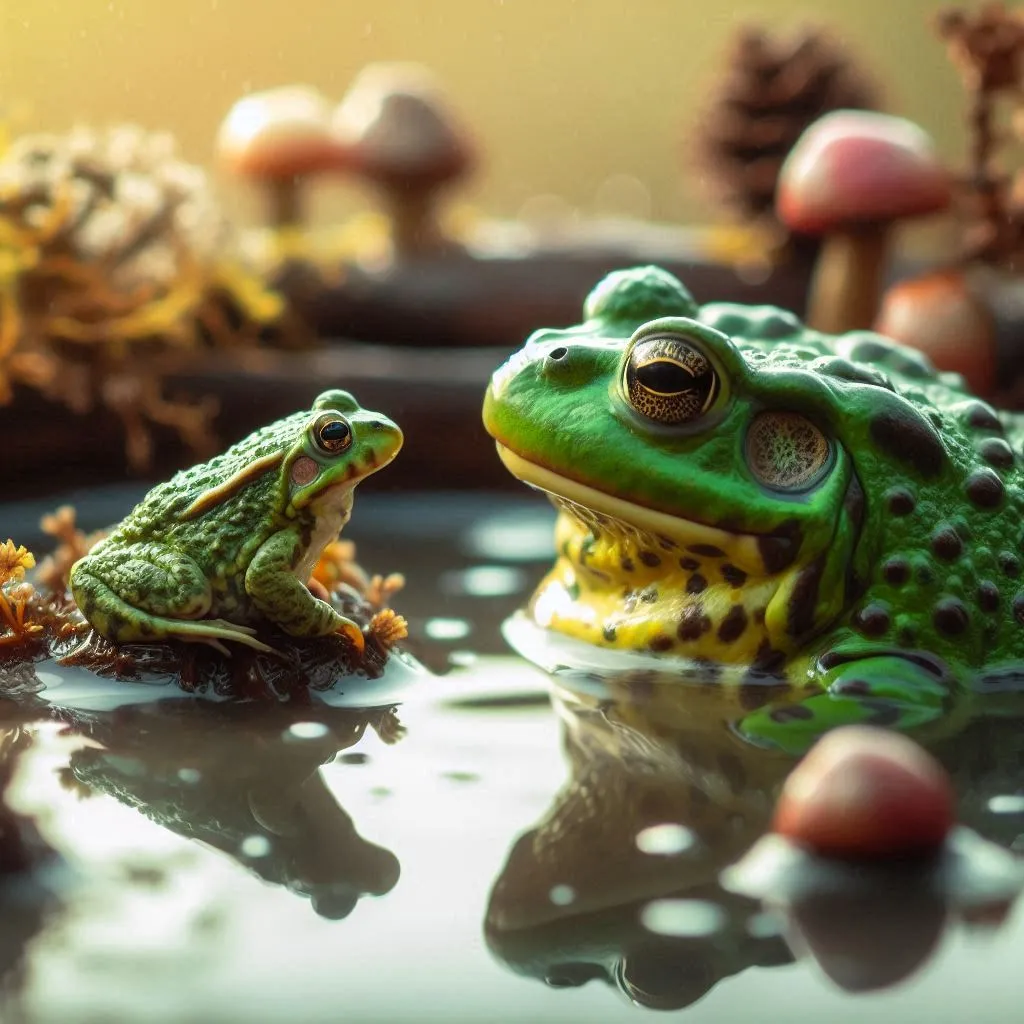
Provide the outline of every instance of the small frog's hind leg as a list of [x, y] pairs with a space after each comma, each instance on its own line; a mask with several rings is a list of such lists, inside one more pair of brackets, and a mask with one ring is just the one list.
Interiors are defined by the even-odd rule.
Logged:
[[949, 676], [919, 662], [893, 653], [885, 653], [844, 662], [823, 673], [820, 682], [823, 689], [797, 702], [769, 704], [747, 715], [737, 723], [736, 730], [742, 737], [755, 745], [783, 750], [792, 754], [802, 754], [827, 731], [843, 725], [872, 724], [902, 731], [910, 731], [936, 721], [946, 713], [955, 684]]
[[70, 574], [70, 586], [77, 605], [95, 630], [113, 643], [142, 643], [170, 639], [209, 643], [223, 650], [222, 640], [231, 640], [261, 651], [273, 653], [273, 649], [255, 638], [252, 628], [223, 620], [203, 618], [212, 603], [211, 588], [200, 567], [189, 559], [155, 544], [141, 543], [106, 553], [102, 549], [76, 563]]

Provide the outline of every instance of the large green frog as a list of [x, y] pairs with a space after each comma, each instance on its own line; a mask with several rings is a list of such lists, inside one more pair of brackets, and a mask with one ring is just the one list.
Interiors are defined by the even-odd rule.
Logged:
[[551, 495], [558, 509], [556, 563], [532, 597], [528, 615], [536, 626], [597, 647], [650, 655], [656, 663], [697, 664], [703, 678], [733, 684], [747, 715], [740, 727], [752, 738], [779, 743], [780, 728], [818, 730], [826, 720], [916, 721], [936, 717], [957, 690], [1012, 689], [1024, 673], [1024, 582], [1021, 578], [1024, 498], [1019, 454], [1024, 424], [969, 395], [959, 376], [937, 372], [922, 355], [870, 332], [825, 337], [778, 308], [716, 303], [699, 306], [678, 279], [648, 266], [609, 274], [588, 297], [581, 326], [537, 332], [493, 377], [485, 399], [484, 422], [512, 474]]
[[307, 588], [313, 566], [350, 517], [355, 485], [393, 460], [404, 440], [398, 426], [381, 414], [361, 409], [351, 394], [336, 389], [319, 395], [310, 410], [300, 411], [254, 433], [210, 461], [184, 471], [150, 491], [121, 524], [70, 569], [70, 588], [80, 610], [97, 632], [118, 644], [169, 639], [207, 642], [224, 650], [221, 640], [232, 640], [263, 651], [271, 649], [254, 635], [258, 624], [268, 622], [292, 636], [346, 635], [361, 651], [364, 637], [359, 627]]

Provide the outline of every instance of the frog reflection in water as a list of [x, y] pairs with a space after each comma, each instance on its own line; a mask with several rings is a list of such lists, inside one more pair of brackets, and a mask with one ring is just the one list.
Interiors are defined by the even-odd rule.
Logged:
[[[716, 303], [699, 306], [674, 276], [650, 266], [609, 274], [588, 297], [581, 326], [537, 332], [493, 377], [485, 399], [484, 421], [511, 473], [551, 495], [558, 509], [556, 563], [531, 600], [532, 623], [595, 647], [648, 654], [663, 668], [666, 655], [723, 684], [732, 682], [747, 714], [740, 729], [753, 740], [792, 746], [793, 730], [809, 735], [841, 721], [871, 720], [906, 726], [938, 716], [954, 689], [1014, 686], [1024, 654], [1024, 588], [1020, 577], [1023, 501], [1018, 455], [1024, 420], [996, 412], [966, 391], [960, 376], [937, 372], [922, 355], [867, 331], [832, 337], [812, 331], [781, 309]], [[786, 706], [763, 707], [773, 692]]]
[[354, 487], [367, 476], [389, 464], [401, 448], [400, 428], [381, 414], [363, 410], [349, 393], [335, 389], [319, 395], [312, 407], [259, 430], [208, 462], [185, 471], [152, 490], [118, 527], [71, 568], [70, 587], [79, 608], [96, 631], [116, 643], [173, 639], [208, 642], [224, 650], [220, 640], [232, 640], [266, 652], [270, 648], [254, 636], [256, 623], [267, 620], [292, 636], [320, 636], [342, 632], [361, 650], [364, 638], [358, 625], [311, 592], [305, 583], [325, 546], [334, 540], [351, 515]]

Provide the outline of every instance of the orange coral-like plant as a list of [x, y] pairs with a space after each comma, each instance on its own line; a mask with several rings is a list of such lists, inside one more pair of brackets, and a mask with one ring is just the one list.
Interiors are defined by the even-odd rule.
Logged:
[[35, 557], [23, 546], [15, 546], [13, 540], [9, 539], [0, 546], [0, 626], [4, 627], [0, 635], [0, 646], [21, 644], [42, 633], [43, 625], [27, 619], [26, 615], [30, 600], [35, 594], [34, 588], [24, 580], [26, 570], [35, 567]]

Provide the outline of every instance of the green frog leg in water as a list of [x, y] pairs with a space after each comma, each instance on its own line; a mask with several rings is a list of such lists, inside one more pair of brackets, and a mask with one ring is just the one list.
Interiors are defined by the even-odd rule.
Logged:
[[877, 724], [907, 732], [943, 717], [956, 684], [940, 665], [887, 651], [840, 662], [824, 670], [820, 678], [823, 690], [795, 703], [785, 702], [772, 703], [742, 718], [736, 727], [742, 737], [756, 745], [780, 749], [793, 754], [803, 753], [824, 733], [839, 726], [853, 724]]
[[235, 641], [264, 652], [273, 652], [271, 648], [255, 638], [253, 628], [224, 620], [201, 618], [211, 604], [211, 587], [199, 566], [189, 558], [153, 542], [142, 542], [107, 553], [101, 545], [73, 567], [69, 581], [78, 607], [89, 609], [89, 621], [102, 634], [116, 643], [140, 643], [170, 639], [192, 642], [205, 642], [227, 654], [221, 640]]
[[304, 582], [295, 575], [295, 568], [302, 554], [300, 538], [294, 531], [282, 530], [268, 538], [253, 557], [245, 577], [246, 592], [260, 612], [292, 636], [323, 636], [333, 633], [341, 633], [349, 639], [361, 654], [366, 641], [357, 623], [341, 614], [328, 603], [313, 595]]

